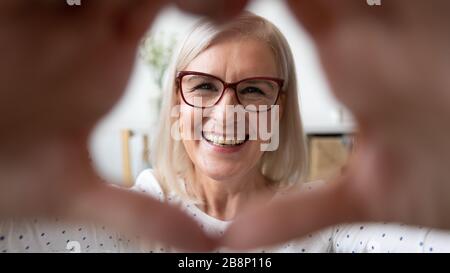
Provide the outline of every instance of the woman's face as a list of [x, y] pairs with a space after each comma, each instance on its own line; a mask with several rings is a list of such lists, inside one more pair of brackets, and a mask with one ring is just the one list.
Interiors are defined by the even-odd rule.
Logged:
[[[177, 95], [180, 103], [180, 125], [183, 144], [188, 155], [194, 164], [196, 171], [200, 171], [204, 175], [218, 181], [233, 178], [239, 178], [254, 170], [263, 153], [261, 145], [264, 141], [259, 137], [249, 139], [250, 132], [254, 133], [263, 121], [270, 131], [271, 121], [270, 117], [272, 111], [259, 113], [243, 112], [246, 119], [238, 118], [236, 114], [229, 112], [230, 106], [239, 105], [234, 90], [228, 87], [218, 103], [213, 107], [204, 110], [187, 105], [182, 99], [180, 89]], [[229, 83], [237, 82], [243, 79], [255, 77], [266, 77], [279, 78], [276, 62], [272, 50], [265, 43], [255, 39], [222, 39], [204, 51], [191, 62], [185, 70], [205, 73], [213, 75]], [[244, 139], [238, 136], [237, 126], [243, 126], [245, 133]], [[245, 141], [241, 144], [231, 141], [224, 143], [221, 137], [230, 140]], [[261, 120], [261, 115], [268, 116], [265, 120]], [[198, 138], [192, 139], [196, 130]], [[248, 122], [254, 119], [258, 122]]]

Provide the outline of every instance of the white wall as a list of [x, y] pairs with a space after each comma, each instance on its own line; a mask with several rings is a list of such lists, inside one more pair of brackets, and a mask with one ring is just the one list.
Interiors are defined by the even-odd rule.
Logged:
[[[280, 28], [291, 45], [297, 67], [302, 113], [306, 131], [310, 133], [338, 133], [347, 131], [352, 127], [351, 118], [336, 101], [330, 93], [329, 88], [319, 62], [313, 45], [310, 39], [291, 14], [283, 1], [275, 0], [256, 0], [247, 9], [268, 19]], [[92, 156], [96, 166], [104, 177], [112, 181], [120, 181], [122, 177], [122, 162], [120, 136], [120, 129], [129, 128], [142, 132], [152, 133], [156, 116], [157, 116], [152, 105], [157, 88], [152, 81], [151, 72], [139, 58], [125, 95], [115, 108], [98, 126], [92, 136], [91, 147]], [[197, 17], [185, 14], [173, 7], [169, 7], [161, 13], [155, 22], [150, 32], [155, 33], [163, 32], [167, 34], [173, 33], [180, 41], [184, 35], [196, 21]], [[132, 159], [133, 171], [135, 175], [142, 169], [141, 154], [142, 147], [140, 137], [135, 137], [132, 143]]]

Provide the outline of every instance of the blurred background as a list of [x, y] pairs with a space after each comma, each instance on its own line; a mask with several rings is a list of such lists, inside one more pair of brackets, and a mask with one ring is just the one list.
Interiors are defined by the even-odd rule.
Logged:
[[[91, 137], [90, 149], [93, 162], [104, 179], [119, 184], [131, 186], [137, 175], [144, 169], [151, 167], [148, 159], [151, 153], [150, 145], [152, 137], [156, 130], [161, 100], [162, 85], [165, 71], [178, 44], [199, 18], [179, 11], [176, 7], [167, 7], [159, 16], [143, 41], [136, 58], [135, 68], [123, 98], [116, 106], [98, 125]], [[311, 40], [295, 20], [284, 1], [272, 0], [255, 0], [246, 9], [266, 18], [280, 28], [292, 47], [298, 74], [301, 112], [308, 139], [310, 160], [309, 175], [310, 180], [326, 179], [339, 172], [345, 163], [351, 148], [354, 125], [351, 116], [346, 109], [335, 100], [331, 92]]]

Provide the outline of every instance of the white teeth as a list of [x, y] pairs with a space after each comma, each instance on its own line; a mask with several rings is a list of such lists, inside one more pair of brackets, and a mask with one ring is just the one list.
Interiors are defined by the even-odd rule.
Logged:
[[232, 139], [229, 138], [227, 139], [222, 136], [218, 136], [210, 133], [204, 132], [203, 131], [203, 135], [205, 139], [211, 142], [216, 145], [239, 145], [245, 142], [245, 138], [244, 140]]

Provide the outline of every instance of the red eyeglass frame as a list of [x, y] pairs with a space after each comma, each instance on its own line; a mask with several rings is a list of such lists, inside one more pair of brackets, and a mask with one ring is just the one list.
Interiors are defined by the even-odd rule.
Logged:
[[[279, 87], [277, 96], [274, 104], [269, 107], [266, 111], [270, 111], [271, 109], [278, 101], [284, 85], [285, 80], [279, 78], [269, 77], [254, 77], [246, 78], [236, 82], [232, 83], [228, 83], [216, 76], [209, 74], [201, 72], [191, 71], [179, 71], [176, 78], [181, 95], [184, 102], [191, 107], [205, 109], [213, 107], [218, 104], [223, 97], [227, 89], [230, 88], [234, 90], [236, 98], [239, 104], [243, 105], [240, 100], [236, 90], [238, 85], [244, 81], [253, 80], [269, 80], [275, 82]], [[223, 84], [223, 89], [222, 93], [216, 102], [212, 106], [204, 107], [198, 107], [193, 105], [188, 102], [184, 96], [182, 88], [182, 78], [189, 75], [194, 75], [210, 77], [215, 79], [219, 81]], [[260, 112], [258, 109], [256, 112]]]

